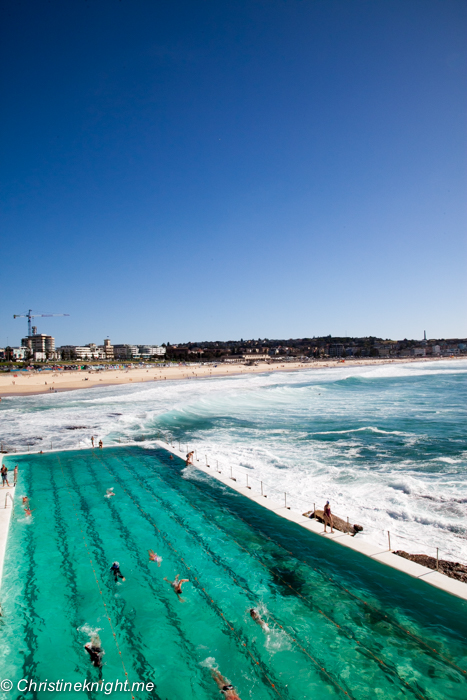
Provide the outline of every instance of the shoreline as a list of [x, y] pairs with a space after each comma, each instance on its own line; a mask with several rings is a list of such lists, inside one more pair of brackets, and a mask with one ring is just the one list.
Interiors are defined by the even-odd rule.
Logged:
[[367, 366], [434, 362], [467, 359], [467, 357], [395, 358], [366, 358], [339, 360], [316, 360], [308, 362], [278, 363], [271, 364], [264, 362], [254, 366], [239, 365], [235, 366], [221, 364], [216, 366], [212, 365], [160, 367], [148, 369], [142, 367], [120, 370], [66, 370], [62, 372], [47, 370], [48, 374], [44, 375], [42, 371], [24, 372], [0, 374], [0, 399], [18, 396], [29, 396], [120, 385], [134, 383], [155, 382], [220, 377], [239, 376], [245, 374], [258, 374], [327, 368]]

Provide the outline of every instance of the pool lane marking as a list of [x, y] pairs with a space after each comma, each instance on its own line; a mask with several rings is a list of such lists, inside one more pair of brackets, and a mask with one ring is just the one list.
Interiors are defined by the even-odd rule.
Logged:
[[[126, 604], [125, 600], [121, 596], [116, 599], [114, 616], [117, 620], [121, 642], [128, 644], [128, 651], [121, 652], [128, 658], [132, 658], [133, 668], [129, 675], [140, 677], [152, 674], [153, 668], [148, 662], [141, 647], [137, 641], [139, 636], [134, 634], [134, 620], [129, 618], [124, 611]], [[73, 492], [76, 496], [76, 502], [83, 521], [86, 534], [91, 544], [91, 548], [94, 554], [94, 560], [103, 573], [107, 570], [108, 556], [105, 543], [101, 537], [100, 531], [95, 526], [95, 519], [92, 514], [92, 509], [89, 505], [89, 501], [80, 489], [80, 485], [76, 479], [76, 475], [69, 462], [67, 464], [69, 481]], [[103, 587], [104, 595], [109, 595], [112, 601], [115, 591], [115, 586], [111, 586], [104, 578], [104, 574], [101, 574], [101, 581], [105, 581]], [[162, 700], [157, 693], [157, 689], [153, 689], [155, 700]], [[91, 484], [85, 484], [85, 489], [89, 489]], [[108, 605], [112, 609], [112, 602]], [[122, 605], [118, 606], [121, 600]]]
[[[223, 613], [221, 609], [208, 592], [202, 585], [196, 575], [194, 578], [199, 585], [197, 588], [202, 591], [204, 595], [211, 604], [211, 606], [224, 621], [235, 636], [239, 644], [244, 647], [254, 663], [256, 665], [261, 667], [262, 673], [274, 691], [280, 698], [284, 697], [276, 687], [265, 671], [265, 667], [263, 662], [257, 660], [235, 629]], [[120, 483], [121, 488], [135, 504], [140, 511], [145, 514], [146, 519], [150, 522], [171, 549], [178, 554], [177, 551], [170, 541], [157, 526], [150, 515], [143, 509], [121, 482]], [[107, 466], [104, 461], [102, 462], [107, 470], [115, 479], [120, 480]], [[183, 558], [177, 556], [187, 570], [191, 570]], [[123, 461], [122, 463], [129, 472]]]
[[[306, 560], [301, 560], [306, 564], [312, 568], [324, 578], [343, 591], [366, 606], [372, 609], [386, 619], [388, 623], [392, 624], [411, 637], [427, 649], [438, 655], [444, 662], [452, 667], [460, 673], [466, 675], [467, 671], [453, 662], [441, 652], [431, 646], [417, 635], [408, 630], [380, 610], [372, 604], [365, 601], [356, 594], [343, 586]], [[225, 505], [226, 510], [234, 517], [237, 517], [245, 523], [250, 528], [256, 530], [263, 536], [270, 540], [274, 544], [280, 547], [295, 559], [299, 560], [291, 551], [287, 550], [285, 546], [273, 539], [258, 527], [253, 525], [237, 514], [233, 512]], [[197, 484], [190, 482], [193, 487], [212, 500], [214, 499], [204, 492]]]
[[[318, 606], [317, 611], [336, 627], [342, 630], [347, 638], [355, 642], [363, 649], [365, 649], [371, 657], [398, 679], [400, 683], [413, 693], [423, 700], [427, 698], [420, 692], [414, 689], [405, 679], [401, 677], [398, 671], [381, 659], [370, 649], [328, 616]], [[278, 625], [317, 666], [329, 676], [334, 684], [344, 693], [348, 694], [309, 653], [280, 623], [270, 611], [267, 611], [269, 615]], [[303, 595], [289, 584], [278, 574], [272, 570], [255, 555], [253, 554], [255, 558], [262, 566], [304, 600], [310, 602], [308, 598]], [[254, 594], [242, 586], [232, 575], [229, 570], [222, 565], [219, 560], [218, 563], [237, 585], [245, 591], [250, 598]], [[250, 551], [229, 535], [230, 539], [240, 548], [248, 554], [252, 554]], [[195, 506], [186, 497], [186, 503], [196, 510], [206, 519], [204, 512]], [[165, 505], [161, 498], [156, 496], [145, 486], [142, 487], [155, 498]], [[214, 524], [217, 529], [225, 535], [228, 534], [218, 525], [213, 521], [207, 521]], [[203, 546], [204, 551], [214, 560], [214, 555]], [[163, 484], [165, 483], [157, 473], [153, 472]], [[124, 462], [122, 462], [128, 472], [129, 471]], [[195, 485], [199, 491], [199, 487]]]
[[[295, 638], [277, 621], [278, 626], [283, 630], [288, 637], [293, 640], [300, 649], [303, 652], [308, 656], [320, 671], [324, 673], [327, 678], [336, 688], [349, 697], [353, 697], [339, 683], [305, 648], [301, 646], [297, 639]], [[250, 592], [237, 582], [220, 561], [215, 563], [226, 571], [242, 590], [246, 593], [249, 598], [253, 597], [253, 593]], [[178, 552], [169, 541], [165, 537], [159, 528], [155, 524], [150, 516], [146, 514], [147, 518], [155, 528], [164, 538], [175, 552]], [[140, 480], [136, 475], [136, 479], [150, 495], [164, 505], [163, 499], [157, 498]], [[225, 617], [219, 607], [219, 612], [241, 643], [246, 647], [245, 643], [241, 641], [234, 629]], [[145, 513], [145, 512], [133, 497], [120, 482], [122, 488], [133, 501], [140, 510]], [[117, 457], [127, 471], [135, 478], [135, 472], [130, 471], [123, 460], [121, 460]], [[203, 587], [203, 591], [214, 605], [218, 607], [217, 605]], [[206, 548], [201, 545], [204, 551], [215, 561], [214, 557]], [[191, 568], [181, 556], [180, 559], [189, 571]], [[247, 648], [248, 652], [257, 665], [261, 665], [260, 664]], [[119, 481], [119, 478], [104, 465], [111, 475]], [[266, 674], [265, 674], [272, 687], [278, 692]], [[181, 523], [178, 524], [187, 532]], [[195, 575], [195, 580], [201, 583]], [[192, 539], [196, 539], [189, 533]], [[422, 700], [426, 700], [422, 695]], [[271, 614], [275, 621], [275, 617]], [[369, 651], [370, 655], [373, 652]], [[168, 509], [170, 514], [170, 509]]]
[[[159, 602], [167, 614], [169, 622], [179, 636], [183, 641], [185, 645], [185, 652], [194, 659], [196, 647], [177, 624], [170, 614], [174, 612], [166, 598], [161, 596], [155, 584], [154, 580], [149, 574], [146, 567], [143, 566], [143, 559], [138, 551], [130, 530], [127, 536], [124, 528], [128, 529], [123, 522], [117, 508], [113, 503], [111, 499], [105, 499], [107, 505], [111, 513], [112, 518], [118, 522], [119, 526], [120, 536], [126, 541], [134, 542], [132, 548], [130, 548], [131, 553], [136, 559], [141, 568], [144, 577], [148, 585], [149, 589]], [[93, 468], [87, 463], [95, 484], [97, 484], [97, 479]], [[198, 668], [198, 664], [194, 663], [194, 668], [191, 670], [194, 671]], [[206, 684], [203, 680], [205, 690], [211, 687]], [[94, 461], [100, 461], [93, 452]], [[176, 621], [180, 622], [178, 616]]]
[[[57, 454], [58, 460], [66, 486], [79, 528], [82, 535], [86, 550], [90, 558], [89, 560], [93, 571], [95, 581], [100, 594], [110, 628], [114, 638], [117, 650], [119, 654], [123, 670], [128, 679], [128, 672], [127, 672], [118, 641], [109, 613], [107, 609], [107, 605], [104, 601], [104, 597], [93, 564], [90, 551], [80, 523], [74, 503], [63, 468], [60, 458]], [[135, 700], [134, 695], [131, 695], [132, 700]]]
[[[67, 591], [66, 598], [69, 608], [74, 616], [74, 621], [69, 620], [69, 623], [73, 625], [74, 630], [71, 639], [71, 644], [81, 645], [78, 629], [79, 621], [78, 608], [76, 601], [78, 594], [78, 588], [76, 583], [77, 575], [76, 569], [73, 565], [73, 557], [69, 545], [68, 539], [64, 537], [67, 527], [67, 522], [63, 514], [62, 503], [60, 497], [54, 469], [52, 467], [53, 462], [48, 462], [49, 476], [49, 487], [52, 486], [52, 501], [54, 513], [53, 517], [54, 521], [55, 530], [58, 536], [57, 547], [61, 557], [62, 563], [61, 569], [66, 581], [66, 587]], [[79, 656], [75, 648], [73, 648], [79, 667], [84, 666], [83, 658]]]

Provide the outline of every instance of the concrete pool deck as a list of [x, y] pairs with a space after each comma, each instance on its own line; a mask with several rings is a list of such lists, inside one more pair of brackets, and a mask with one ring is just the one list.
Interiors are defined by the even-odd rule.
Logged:
[[[467, 601], [467, 584], [447, 576], [439, 572], [398, 556], [390, 550], [357, 538], [349, 534], [338, 531], [324, 533], [322, 524], [317, 521], [274, 501], [266, 495], [262, 495], [247, 487], [238, 485], [237, 481], [226, 474], [218, 471], [213, 467], [204, 466], [199, 460], [195, 460], [193, 466], [200, 471], [254, 502], [288, 521], [292, 522], [316, 535], [333, 541], [338, 545], [351, 549], [382, 564], [397, 570], [459, 598]], [[3, 565], [6, 551], [9, 527], [13, 509], [14, 487], [0, 489], [0, 586], [2, 581]], [[185, 453], [160, 440], [156, 440], [151, 443], [185, 461]], [[106, 447], [112, 448], [136, 446], [141, 448], [141, 443], [114, 444]], [[54, 452], [81, 451], [75, 447], [47, 451], [46, 455]], [[13, 459], [20, 456], [32, 456], [39, 453], [24, 452], [11, 455]], [[88, 450], [91, 448], [80, 448]]]
[[[214, 467], [205, 466], [198, 460], [194, 460], [193, 467], [212, 477], [237, 492], [279, 516], [321, 537], [332, 540], [338, 545], [349, 548], [380, 563], [423, 581], [452, 595], [467, 600], [467, 584], [447, 576], [437, 571], [398, 556], [388, 549], [384, 549], [377, 545], [357, 539], [358, 535], [354, 536], [338, 531], [324, 533], [322, 524], [315, 519], [311, 519], [272, 500], [267, 496], [256, 493], [250, 488], [239, 486], [235, 479], [217, 471]], [[156, 444], [185, 461], [185, 454], [168, 444], [158, 440]]]
[[[7, 541], [11, 517], [13, 510], [14, 497], [16, 488], [12, 486], [8, 487], [0, 488], [0, 585], [2, 578], [4, 561], [6, 552]], [[10, 477], [13, 481], [13, 475], [10, 471]]]

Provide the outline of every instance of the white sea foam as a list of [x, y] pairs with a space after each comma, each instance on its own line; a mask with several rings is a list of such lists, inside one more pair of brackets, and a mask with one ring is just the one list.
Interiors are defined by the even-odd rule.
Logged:
[[[467, 560], [467, 516], [462, 501], [466, 491], [467, 463], [465, 414], [467, 361], [439, 362], [338, 368], [209, 379], [111, 387], [66, 393], [5, 399], [0, 405], [3, 443], [25, 449], [40, 449], [91, 446], [91, 435], [102, 437], [107, 445], [122, 438], [139, 441], [142, 446], [151, 444], [161, 430], [198, 452], [199, 457], [235, 470], [240, 485], [248, 472], [250, 486], [259, 491], [261, 479], [269, 496], [280, 502], [286, 490], [288, 505], [303, 512], [330, 499], [334, 512], [364, 525], [363, 538], [385, 543], [390, 529], [392, 546], [418, 551], [418, 545], [396, 539], [397, 533], [426, 544], [431, 554], [438, 545], [443, 555]], [[190, 467], [184, 471], [185, 478], [195, 478], [197, 472]]]

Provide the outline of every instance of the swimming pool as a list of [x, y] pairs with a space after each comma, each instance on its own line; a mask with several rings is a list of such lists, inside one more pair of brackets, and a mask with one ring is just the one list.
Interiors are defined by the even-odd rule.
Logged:
[[[351, 551], [347, 551], [280, 518], [194, 469], [186, 470], [182, 462], [161, 449], [127, 447], [17, 457], [20, 478], [10, 530], [1, 593], [3, 611], [0, 655], [3, 678], [77, 682], [99, 679], [83, 647], [97, 630], [105, 650], [103, 674], [104, 681], [154, 682], [154, 690], [134, 693], [135, 697], [174, 698], [213, 698], [221, 696], [209, 670], [216, 667], [235, 686], [240, 698], [426, 698], [442, 700], [467, 697], [466, 603]], [[172, 581], [177, 574], [186, 579], [181, 602], [164, 577]], [[271, 629], [267, 633], [248, 615], [251, 607], [257, 608]], [[117, 559], [126, 581], [116, 584], [108, 569]], [[22, 495], [29, 496], [33, 518], [26, 517], [19, 502]], [[161, 567], [149, 561], [149, 548], [162, 557]], [[4, 697], [35, 697], [35, 693], [13, 691]], [[114, 488], [115, 497], [104, 497], [108, 488]]]

